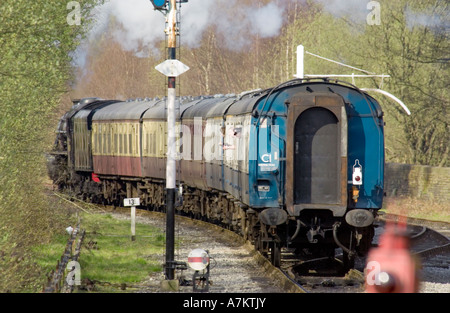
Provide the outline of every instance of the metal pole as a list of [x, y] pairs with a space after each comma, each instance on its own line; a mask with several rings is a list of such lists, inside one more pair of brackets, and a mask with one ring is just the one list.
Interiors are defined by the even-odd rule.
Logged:
[[[166, 279], [171, 280], [175, 278], [174, 254], [175, 228], [175, 211], [174, 207], [176, 187], [176, 164], [175, 160], [176, 154], [176, 136], [175, 132], [176, 112], [175, 108], [176, 94], [176, 77], [168, 77], [168, 89], [167, 112], [167, 141], [168, 143], [166, 171], [166, 229]], [[170, 0], [170, 4], [168, 16], [168, 59], [175, 60], [176, 58], [176, 21], [177, 17], [176, 0]]]
[[299, 45], [298, 47], [297, 45], [297, 72], [296, 77], [299, 78], [303, 79], [304, 77], [304, 47], [303, 45]]

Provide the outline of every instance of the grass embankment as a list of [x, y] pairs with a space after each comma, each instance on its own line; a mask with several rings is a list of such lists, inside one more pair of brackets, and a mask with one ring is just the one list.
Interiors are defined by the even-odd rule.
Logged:
[[[157, 228], [147, 225], [136, 223], [136, 239], [131, 241], [130, 220], [114, 218], [111, 213], [80, 213], [81, 221], [81, 228], [87, 230], [84, 240], [79, 261], [81, 269], [81, 280], [98, 282], [94, 291], [105, 292], [110, 292], [118, 289], [112, 289], [107, 286], [125, 284], [130, 285], [141, 282], [151, 273], [162, 271], [162, 257], [165, 244], [164, 234]], [[48, 272], [55, 268], [56, 262], [61, 256], [67, 242], [68, 235], [57, 235], [50, 244], [35, 247], [36, 262]]]
[[80, 260], [82, 272], [82, 276], [94, 280], [116, 284], [119, 283], [133, 283], [142, 281], [152, 272], [157, 272], [162, 270], [160, 257], [163, 253], [163, 249], [165, 245], [165, 237], [159, 229], [147, 225], [136, 223], [136, 239], [132, 242], [131, 237], [129, 220], [120, 220], [115, 218], [110, 214], [85, 215], [83, 226], [87, 233], [85, 238], [85, 242]]
[[408, 197], [396, 197], [394, 198], [386, 198], [384, 202], [383, 209], [386, 213], [395, 214], [406, 216], [414, 218], [425, 219], [434, 221], [438, 221], [450, 223], [450, 203], [446, 203], [434, 201], [416, 199]]

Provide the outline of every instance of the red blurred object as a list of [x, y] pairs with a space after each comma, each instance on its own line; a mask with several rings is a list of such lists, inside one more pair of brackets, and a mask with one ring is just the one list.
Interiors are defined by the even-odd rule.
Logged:
[[365, 270], [366, 282], [366, 292], [371, 293], [413, 293], [418, 291], [418, 286], [417, 267], [416, 262], [410, 252], [410, 247], [409, 238], [406, 233], [406, 223], [393, 224], [394, 222], [387, 221], [385, 231], [380, 237], [379, 246], [369, 252], [367, 263]]
[[91, 176], [93, 181], [97, 183], [100, 183], [101, 181], [98, 176], [98, 175], [94, 173], [93, 172]]

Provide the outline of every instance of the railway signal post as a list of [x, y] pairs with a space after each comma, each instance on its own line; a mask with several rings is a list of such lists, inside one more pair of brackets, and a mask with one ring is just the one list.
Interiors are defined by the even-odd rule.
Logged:
[[167, 19], [167, 24], [166, 33], [168, 37], [168, 59], [164, 62], [155, 67], [159, 71], [168, 77], [167, 119], [167, 153], [166, 176], [166, 252], [165, 275], [168, 281], [175, 279], [175, 271], [176, 263], [174, 259], [175, 225], [175, 206], [176, 184], [176, 88], [176, 77], [187, 71], [188, 67], [176, 59], [177, 23], [177, 3], [180, 0], [151, 0], [156, 10], [164, 11]]

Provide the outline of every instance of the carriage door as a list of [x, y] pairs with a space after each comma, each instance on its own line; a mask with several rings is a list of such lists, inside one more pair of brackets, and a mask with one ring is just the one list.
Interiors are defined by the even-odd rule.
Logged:
[[337, 181], [338, 177], [338, 157], [339, 153], [338, 138], [338, 120], [332, 112], [322, 107], [314, 107], [306, 110], [298, 117], [294, 127], [294, 204], [307, 203], [316, 203], [314, 204], [327, 203], [329, 204], [338, 202], [339, 193]]
[[342, 216], [345, 212], [347, 197], [347, 122], [344, 103], [341, 97], [335, 94], [310, 93], [306, 94], [298, 94], [292, 99], [289, 107], [288, 120], [289, 125], [288, 131], [286, 182], [291, 191], [286, 193], [286, 201], [290, 214], [297, 216], [304, 209], [327, 209], [332, 211], [334, 216]]

